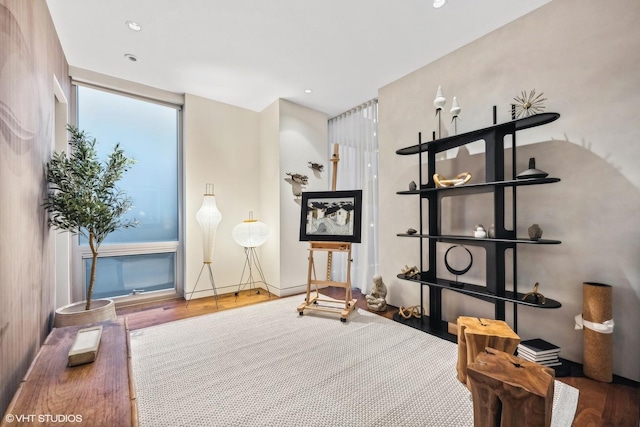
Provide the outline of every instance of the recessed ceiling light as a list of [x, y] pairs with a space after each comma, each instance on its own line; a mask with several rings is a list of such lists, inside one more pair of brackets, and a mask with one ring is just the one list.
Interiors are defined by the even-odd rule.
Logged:
[[446, 0], [434, 0], [433, 7], [435, 8], [439, 8], [443, 6], [446, 2]]
[[135, 55], [131, 54], [124, 54], [125, 58], [133, 62], [136, 62], [138, 59]]
[[311, 89], [305, 89], [304, 92], [308, 94], [312, 93], [314, 91]]
[[127, 21], [126, 24], [131, 30], [136, 31], [140, 31], [141, 29], [141, 25], [134, 21]]

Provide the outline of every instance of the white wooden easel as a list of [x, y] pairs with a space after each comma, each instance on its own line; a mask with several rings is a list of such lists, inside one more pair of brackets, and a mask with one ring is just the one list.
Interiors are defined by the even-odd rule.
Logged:
[[[350, 269], [351, 271], [351, 242], [326, 242], [310, 241], [307, 286], [305, 302], [298, 306], [299, 315], [303, 315], [305, 310], [314, 310], [337, 314], [339, 314], [341, 322], [346, 322], [348, 315], [355, 309], [357, 300], [352, 298]], [[347, 269], [345, 282], [338, 282], [331, 280], [331, 272], [333, 252], [345, 253], [347, 257]], [[318, 289], [318, 285], [336, 286], [345, 288], [345, 296], [344, 300], [327, 299], [321, 299]], [[314, 252], [327, 252], [327, 263], [326, 280], [318, 280], [315, 273]], [[339, 160], [338, 145], [334, 143], [334, 152], [331, 161], [333, 164], [332, 187], [332, 191], [336, 191], [337, 171], [337, 164]], [[337, 304], [338, 307], [319, 305], [318, 302], [326, 302]], [[315, 288], [315, 296], [311, 297], [312, 289], [313, 285]], [[339, 307], [342, 303], [343, 308]]]

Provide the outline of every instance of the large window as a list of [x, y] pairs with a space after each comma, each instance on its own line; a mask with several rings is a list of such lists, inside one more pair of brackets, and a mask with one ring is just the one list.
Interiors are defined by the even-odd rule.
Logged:
[[[85, 86], [78, 85], [76, 94], [77, 126], [97, 139], [99, 156], [105, 158], [116, 143], [120, 143], [127, 156], [135, 159], [136, 163], [120, 182], [120, 186], [133, 200], [133, 207], [128, 215], [140, 222], [139, 227], [116, 231], [109, 235], [101, 247], [97, 267], [97, 278], [94, 297], [116, 297], [134, 295], [161, 290], [175, 290], [178, 283], [180, 236], [179, 209], [180, 107], [146, 100]], [[77, 259], [82, 267], [76, 268], [77, 280], [86, 296], [90, 264], [90, 251], [86, 239], [82, 238], [78, 242]]]

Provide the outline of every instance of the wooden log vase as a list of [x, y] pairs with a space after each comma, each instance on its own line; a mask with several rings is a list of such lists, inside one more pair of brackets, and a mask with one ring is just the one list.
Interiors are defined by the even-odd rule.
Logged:
[[613, 320], [612, 299], [612, 286], [600, 283], [586, 282], [583, 285], [583, 310], [582, 317], [584, 322], [583, 335], [583, 370], [585, 376], [598, 381], [610, 383], [613, 379], [613, 334], [611, 330], [603, 332], [589, 328], [590, 322], [598, 326]]

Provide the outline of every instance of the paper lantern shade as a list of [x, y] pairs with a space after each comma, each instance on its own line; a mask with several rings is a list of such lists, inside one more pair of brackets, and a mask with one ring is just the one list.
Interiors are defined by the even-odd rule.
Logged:
[[262, 222], [250, 218], [235, 226], [232, 231], [232, 235], [235, 241], [240, 245], [246, 248], [258, 247], [266, 241], [269, 235], [269, 228]]
[[216, 202], [215, 194], [213, 194], [213, 184], [207, 184], [207, 189], [203, 199], [202, 205], [196, 214], [196, 219], [200, 225], [202, 230], [203, 246], [203, 263], [211, 263], [213, 260], [213, 251], [215, 243], [216, 231], [219, 224], [222, 218], [221, 212], [218, 210]]

